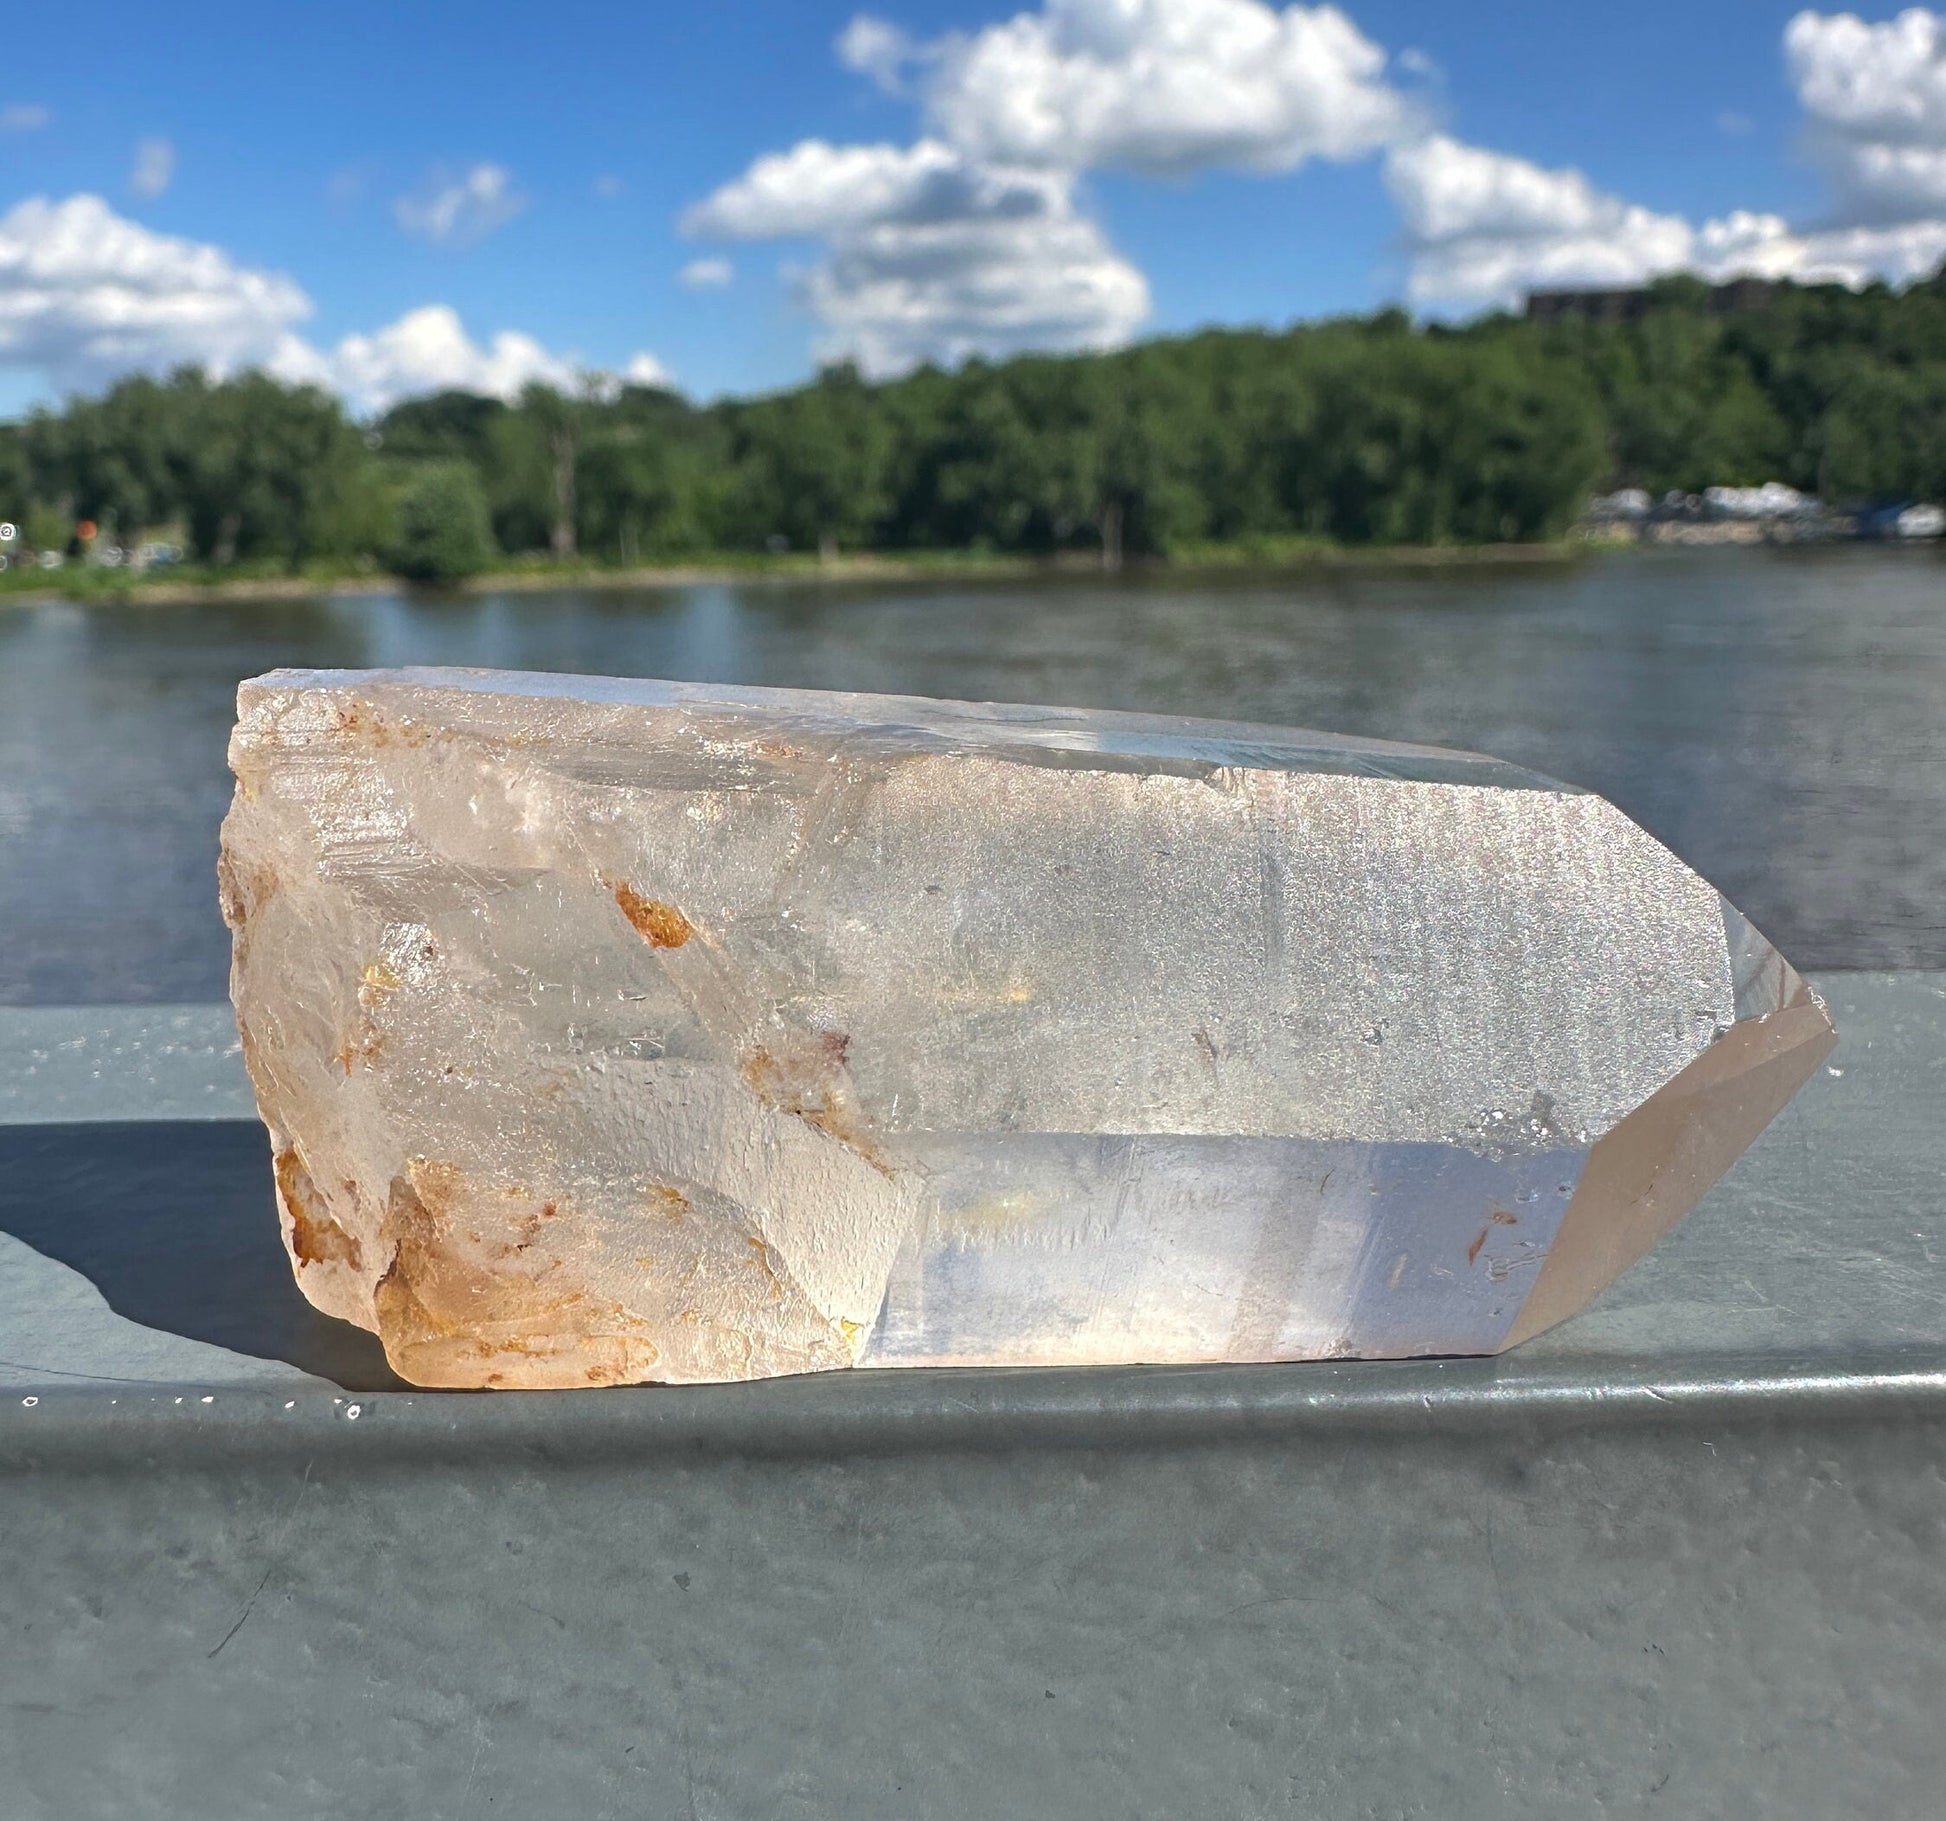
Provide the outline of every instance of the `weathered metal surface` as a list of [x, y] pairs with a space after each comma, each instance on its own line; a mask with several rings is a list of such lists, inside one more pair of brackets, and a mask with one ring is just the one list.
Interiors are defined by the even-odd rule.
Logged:
[[233, 1013], [227, 1004], [0, 1007], [0, 1124], [96, 1123], [105, 1120], [159, 1120], [252, 1119], [255, 1113]]

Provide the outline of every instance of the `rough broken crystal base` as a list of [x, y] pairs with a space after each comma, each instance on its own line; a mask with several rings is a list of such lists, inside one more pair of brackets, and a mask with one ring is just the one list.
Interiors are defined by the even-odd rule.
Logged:
[[317, 1307], [377, 1331], [396, 1370], [420, 1385], [532, 1387], [735, 1379], [847, 1366], [1237, 1361], [1494, 1352], [1574, 1312], [1683, 1213], [1781, 1107], [1834, 1042], [1822, 1004], [1719, 894], [1607, 802], [1492, 760], [1437, 749], [1125, 714], [514, 674], [277, 672], [242, 686], [221, 874], [236, 1003], [298, 1284]]

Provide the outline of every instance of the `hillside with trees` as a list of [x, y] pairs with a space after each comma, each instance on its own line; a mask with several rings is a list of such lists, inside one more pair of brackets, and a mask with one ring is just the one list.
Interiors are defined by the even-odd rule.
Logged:
[[1226, 547], [1491, 543], [1559, 537], [1596, 489], [1635, 485], [1655, 493], [1782, 480], [1835, 504], [1946, 497], [1946, 291], [1937, 280], [1905, 288], [1780, 287], [1766, 308], [1720, 314], [1697, 281], [1669, 279], [1632, 321], [1484, 319], [1463, 325], [1415, 325], [1400, 311], [1273, 330], [1214, 329], [1099, 355], [1033, 356], [871, 383], [844, 366], [783, 394], [695, 405], [670, 392], [632, 388], [574, 396], [534, 386], [513, 404], [456, 392], [412, 400], [361, 426], [328, 395], [254, 374], [216, 382], [195, 371], [124, 379], [105, 392], [0, 428], [0, 510], [36, 549], [69, 547], [82, 520], [113, 543], [172, 536], [198, 564], [292, 569], [361, 564], [437, 581], [528, 556], [633, 565], [739, 552], [1089, 551], [1108, 563]]

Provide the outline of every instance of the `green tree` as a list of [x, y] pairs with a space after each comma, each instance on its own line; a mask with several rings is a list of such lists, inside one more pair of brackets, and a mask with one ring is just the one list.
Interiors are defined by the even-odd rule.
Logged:
[[531, 382], [523, 391], [518, 408], [540, 449], [546, 477], [550, 552], [557, 561], [572, 559], [577, 553], [577, 462], [583, 412], [580, 402], [551, 386]]
[[368, 454], [335, 400], [313, 386], [288, 387], [254, 372], [211, 386], [196, 375], [184, 377], [180, 401], [182, 438], [176, 462], [182, 506], [197, 554], [220, 565], [244, 558], [277, 558], [294, 570], [310, 556], [349, 554], [331, 547], [332, 530], [342, 521], [342, 501]]
[[212, 563], [389, 558], [430, 536], [400, 519], [427, 463], [458, 465], [483, 499], [500, 549], [624, 561], [711, 549], [977, 548], [1028, 553], [1090, 551], [1109, 569], [1194, 539], [1327, 538], [1353, 543], [1473, 543], [1558, 536], [1594, 488], [1636, 484], [1655, 492], [1780, 478], [1841, 503], [1946, 496], [1946, 284], [1776, 286], [1765, 307], [1725, 313], [1705, 285], [1681, 278], [1656, 284], [1628, 322], [1485, 316], [1471, 323], [1415, 325], [1400, 310], [1272, 330], [1209, 330], [1104, 354], [1032, 355], [871, 382], [847, 365], [777, 395], [696, 406], [654, 387], [572, 394], [535, 385], [514, 405], [453, 390], [400, 403], [369, 427], [351, 423], [333, 398], [259, 375], [135, 377], [0, 428], [0, 515], [55, 526], [93, 518], [112, 542], [179, 525], [196, 555]]
[[577, 556], [581, 444], [591, 421], [601, 415], [597, 402], [573, 397], [554, 387], [537, 382], [527, 385], [514, 407], [482, 417], [484, 447], [478, 460], [487, 491], [495, 534], [502, 547], [510, 551], [545, 550], [558, 561]]
[[373, 426], [367, 444], [391, 459], [461, 459], [483, 469], [489, 458], [494, 427], [510, 409], [500, 398], [449, 389], [396, 403]]
[[389, 560], [393, 571], [406, 579], [429, 584], [452, 584], [487, 570], [497, 554], [492, 539], [485, 493], [475, 468], [458, 460], [426, 462], [407, 471], [396, 505], [396, 530]]
[[604, 408], [586, 410], [578, 447], [577, 480], [577, 536], [581, 547], [633, 564], [649, 557], [705, 549], [712, 539], [710, 524], [724, 468], [723, 454], [712, 424], [673, 393], [655, 388], [627, 387]]
[[825, 368], [810, 386], [746, 406], [733, 416], [738, 471], [736, 508], [758, 543], [778, 535], [794, 546], [815, 548], [828, 561], [843, 546], [871, 541], [888, 506], [891, 469], [890, 422], [874, 390], [850, 364]]

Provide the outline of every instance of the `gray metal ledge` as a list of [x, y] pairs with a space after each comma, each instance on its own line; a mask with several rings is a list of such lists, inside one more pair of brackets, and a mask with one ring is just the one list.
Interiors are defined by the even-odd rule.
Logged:
[[8, 1394], [0, 1405], [0, 1472], [42, 1467], [121, 1472], [146, 1464], [294, 1458], [358, 1469], [464, 1462], [648, 1467], [738, 1458], [837, 1460], [875, 1455], [1185, 1447], [1223, 1443], [1293, 1445], [1355, 1433], [1399, 1439], [1515, 1433], [1535, 1438], [1593, 1425], [1721, 1428], [1726, 1424], [1823, 1424], [1861, 1420], [1946, 1421], [1946, 1350], [1914, 1349], [1880, 1356], [1720, 1356], [1645, 1365], [1630, 1359], [1548, 1366], [1510, 1359], [1329, 1363], [1302, 1366], [867, 1372], [740, 1386], [644, 1388], [635, 1395], [273, 1392], [75, 1388]]

